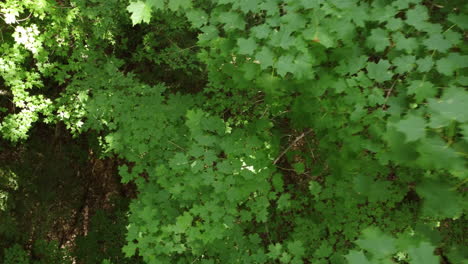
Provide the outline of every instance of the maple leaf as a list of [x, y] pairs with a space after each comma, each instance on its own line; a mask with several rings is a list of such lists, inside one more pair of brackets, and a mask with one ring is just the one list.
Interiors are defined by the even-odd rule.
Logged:
[[392, 36], [395, 43], [395, 47], [400, 50], [404, 50], [408, 53], [411, 53], [418, 48], [418, 43], [416, 39], [414, 38], [407, 38], [400, 32], [395, 32]]
[[187, 19], [191, 22], [194, 27], [198, 28], [204, 25], [208, 22], [208, 14], [204, 11], [200, 9], [192, 9], [186, 12]]
[[444, 33], [444, 35], [445, 39], [455, 46], [460, 44], [463, 42], [461, 34], [452, 30], [449, 30]]
[[193, 217], [190, 213], [186, 212], [184, 212], [183, 215], [178, 216], [176, 220], [176, 225], [175, 223], [174, 231], [177, 233], [182, 233], [192, 225]]
[[437, 71], [445, 75], [449, 76], [453, 75], [454, 72], [459, 69], [468, 67], [468, 55], [461, 55], [458, 53], [450, 53], [447, 57], [441, 58], [441, 59], [437, 61], [436, 66]]
[[290, 202], [291, 196], [289, 193], [285, 193], [287, 194], [282, 194], [279, 199], [278, 198], [277, 205], [278, 209], [283, 210], [290, 207], [291, 205], [291, 200]]
[[206, 25], [201, 28], [201, 32], [203, 32], [198, 36], [199, 40], [199, 43], [207, 43], [218, 36], [218, 31], [216, 27], [212, 25]]
[[403, 23], [405, 23], [400, 18], [396, 18], [392, 17], [387, 20], [386, 28], [392, 31], [396, 31], [401, 28], [403, 27]]
[[364, 5], [354, 5], [347, 9], [348, 10], [350, 19], [354, 22], [356, 26], [360, 27], [364, 27], [365, 26], [365, 22], [369, 19], [369, 10], [368, 6]]
[[431, 34], [430, 37], [424, 40], [423, 43], [429, 50], [435, 50], [443, 53], [444, 52], [451, 48], [452, 45], [450, 41], [446, 40], [441, 34]]
[[436, 264], [440, 263], [439, 257], [435, 255], [434, 254], [435, 247], [426, 242], [421, 242], [418, 247], [413, 247], [408, 250], [408, 254], [411, 259], [411, 263], [414, 264]]
[[354, 242], [362, 248], [367, 250], [375, 255], [380, 257], [380, 258], [391, 255], [391, 254], [395, 253], [396, 249], [395, 243], [395, 239], [387, 235], [382, 233], [379, 229], [372, 227], [362, 230], [362, 238]]
[[168, 3], [168, 8], [173, 11], [176, 11], [182, 8], [182, 9], [186, 9], [188, 10], [191, 8], [192, 4], [192, 0], [170, 0]]
[[295, 69], [295, 64], [293, 63], [294, 59], [294, 57], [288, 54], [289, 55], [284, 55], [279, 58], [277, 63], [276, 66], [277, 70], [279, 75], [283, 77], [289, 72], [290, 73], [294, 73]]
[[405, 134], [406, 138], [406, 142], [416, 141], [417, 140], [424, 137], [425, 135], [426, 121], [421, 117], [414, 115], [409, 115], [406, 119], [402, 120], [401, 120], [395, 124], [396, 129], [401, 132]]
[[265, 46], [263, 46], [259, 53], [258, 51], [255, 58], [260, 62], [260, 66], [262, 70], [274, 65], [275, 55], [271, 49]]
[[378, 82], [382, 82], [386, 81], [391, 80], [393, 76], [392, 72], [387, 69], [389, 69], [391, 65], [390, 64], [387, 60], [380, 60], [377, 64], [373, 62], [369, 62], [366, 68], [367, 69], [369, 78], [376, 80]]
[[408, 55], [404, 56], [397, 57], [391, 62], [397, 67], [395, 71], [397, 73], [402, 74], [410, 71], [414, 68], [415, 64], [415, 56], [410, 56]]
[[251, 31], [256, 38], [260, 39], [264, 39], [268, 37], [272, 31], [270, 27], [266, 24], [263, 24], [256, 26], [252, 28], [251, 27]]
[[130, 257], [134, 256], [137, 248], [137, 244], [136, 244], [132, 242], [128, 242], [124, 247], [123, 245], [122, 251], [126, 257]]
[[345, 256], [349, 263], [350, 264], [371, 264], [371, 263], [367, 258], [362, 251], [351, 250], [348, 254], [348, 255]]
[[414, 94], [416, 101], [417, 102], [421, 102], [426, 99], [429, 98], [433, 97], [437, 95], [437, 90], [434, 85], [430, 82], [428, 81], [416, 80], [412, 80], [409, 85], [408, 88], [408, 93], [410, 94]]
[[232, 31], [235, 29], [244, 30], [246, 25], [245, 19], [238, 13], [234, 12], [225, 12], [220, 14], [219, 19], [220, 22], [225, 24], [224, 28], [227, 32]]
[[407, 19], [405, 21], [407, 24], [412, 26], [418, 30], [422, 30], [427, 26], [427, 22], [426, 22], [429, 18], [428, 12], [426, 7], [422, 5], [416, 5], [414, 8], [407, 11], [406, 14]]
[[141, 1], [137, 1], [139, 2], [132, 2], [127, 8], [127, 9], [131, 14], [131, 18], [133, 25], [134, 25], [138, 24], [142, 22], [149, 23], [151, 18], [151, 6], [147, 4], [148, 3]]
[[[463, 211], [463, 199], [454, 191], [450, 185], [443, 182], [438, 181], [430, 179], [424, 179], [423, 182], [419, 183], [416, 189], [417, 194], [424, 199], [423, 207], [424, 215], [445, 218], [450, 218], [459, 216]], [[429, 155], [433, 153], [429, 153], [425, 155]]]
[[286, 50], [294, 44], [294, 39], [291, 35], [292, 31], [285, 29], [287, 28], [282, 27], [279, 31], [275, 32], [272, 33], [271, 38], [269, 44], [272, 46], [280, 47]]
[[246, 14], [249, 12], [258, 12], [260, 9], [260, 3], [264, 1], [258, 0], [240, 0], [238, 1], [234, 1], [234, 3], [236, 3], [233, 7], [237, 8]]
[[[147, 5], [151, 6], [149, 7], [153, 7], [157, 10], [163, 10], [165, 6], [165, 1], [163, 0], [146, 0]], [[174, 0], [177, 1], [179, 0]], [[183, 1], [185, 0], [181, 0]]]
[[384, 30], [384, 29], [379, 28], [371, 30], [371, 34], [367, 40], [367, 42], [368, 46], [373, 47], [375, 51], [379, 52], [384, 51], [386, 47], [390, 45], [390, 42], [387, 31]]
[[310, 27], [308, 28], [302, 32], [304, 39], [320, 44], [327, 48], [334, 47], [332, 46], [336, 45], [334, 38], [331, 34], [322, 28], [321, 27], [315, 28]]
[[406, 0], [397, 0], [393, 2], [392, 1], [392, 6], [396, 7], [399, 10], [407, 9], [409, 7], [410, 1]]
[[268, 16], [274, 16], [279, 15], [280, 12], [278, 4], [274, 1], [263, 1], [259, 6], [261, 10], [267, 11], [266, 12]]
[[416, 62], [416, 63], [418, 66], [417, 71], [422, 72], [427, 72], [431, 70], [434, 64], [434, 63], [431, 56], [426, 56], [428, 57], [418, 59]]
[[257, 47], [257, 45], [254, 39], [252, 38], [244, 39], [246, 38], [239, 38], [237, 41], [237, 43], [239, 47], [239, 54], [247, 55], [251, 55], [253, 54]]
[[297, 78], [306, 79], [310, 79], [314, 77], [315, 76], [314, 71], [312, 67], [314, 60], [310, 54], [306, 53], [307, 54], [298, 54], [295, 59], [294, 62], [295, 66], [295, 74]]
[[322, 191], [322, 186], [318, 183], [314, 181], [310, 181], [309, 183], [309, 187], [308, 188], [311, 194], [316, 198], [318, 198], [319, 193]]
[[286, 27], [288, 31], [294, 32], [301, 31], [305, 26], [307, 22], [302, 15], [295, 12], [289, 12], [285, 15], [280, 17], [280, 21], [282, 24], [282, 26]]
[[468, 15], [466, 14], [458, 14], [450, 13], [448, 16], [448, 20], [456, 25], [461, 29], [466, 30], [468, 29]]
[[[421, 143], [417, 149], [420, 155], [418, 162], [421, 167], [440, 169], [446, 169], [452, 172], [461, 171], [466, 171], [465, 164], [464, 160], [460, 156], [454, 149], [448, 146], [447, 142], [436, 136], [432, 136], [434, 137], [429, 137], [421, 141]], [[443, 207], [439, 210], [445, 210]], [[443, 199], [439, 200], [443, 202]]]
[[268, 255], [271, 258], [275, 259], [279, 257], [281, 255], [282, 251], [282, 245], [279, 243], [275, 243], [277, 244], [270, 244], [268, 247], [269, 252]]
[[439, 100], [435, 99], [429, 99], [429, 109], [434, 112], [444, 117], [449, 120], [453, 120], [458, 121], [463, 123], [468, 121], [468, 110], [467, 106], [468, 98], [468, 92], [467, 92], [461, 88], [456, 87], [452, 87], [445, 91], [444, 95]]

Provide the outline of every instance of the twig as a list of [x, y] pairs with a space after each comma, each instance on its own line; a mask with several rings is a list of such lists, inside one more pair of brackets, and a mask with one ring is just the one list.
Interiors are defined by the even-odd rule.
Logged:
[[25, 18], [21, 19], [17, 19], [16, 22], [21, 22], [27, 20], [31, 17], [32, 13], [32, 12]]
[[186, 150], [177, 144], [170, 140], [167, 141], [172, 144], [178, 148], [184, 151], [186, 151]]
[[291, 171], [295, 172], [296, 170], [288, 168], [284, 168], [279, 166], [275, 166], [278, 168], [282, 170]]
[[300, 135], [285, 149], [283, 151], [274, 161], [273, 164], [275, 164], [286, 154], [289, 149], [305, 136], [311, 132], [312, 132], [312, 129], [307, 130], [309, 131], [304, 132]]
[[396, 83], [397, 83], [398, 79], [394, 81], [391, 87], [387, 93], [385, 99], [384, 104], [386, 103], [392, 92], [394, 88]]

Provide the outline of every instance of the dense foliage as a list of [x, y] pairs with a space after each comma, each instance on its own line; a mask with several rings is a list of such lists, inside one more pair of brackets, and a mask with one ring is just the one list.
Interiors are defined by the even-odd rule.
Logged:
[[[50, 1], [44, 0], [6, 0], [1, 3], [0, 88], [0, 131], [3, 138], [17, 144], [25, 144], [29, 132], [39, 122], [55, 126], [63, 123], [75, 137], [87, 135], [98, 142], [100, 155], [121, 160], [119, 171], [122, 183], [135, 182], [138, 194], [129, 204], [127, 218], [122, 205], [113, 218], [127, 225], [125, 230], [106, 230], [106, 213], [95, 214], [96, 230], [77, 240], [73, 253], [55, 246], [53, 241], [38, 241], [38, 246], [25, 248], [19, 241], [2, 252], [5, 263], [55, 263], [76, 260], [86, 263], [141, 263], [172, 263], [354, 263], [468, 263], [464, 231], [466, 227], [466, 198], [468, 142], [468, 59], [467, 50], [468, 6], [463, 1], [379, 0], [91, 0]], [[1, 171], [1, 191], [16, 184], [6, 169]], [[107, 241], [105, 253], [93, 252], [100, 239]], [[48, 252], [42, 260], [35, 248]], [[126, 235], [126, 243], [120, 250], [120, 237]], [[2, 191], [0, 206], [7, 203]]]

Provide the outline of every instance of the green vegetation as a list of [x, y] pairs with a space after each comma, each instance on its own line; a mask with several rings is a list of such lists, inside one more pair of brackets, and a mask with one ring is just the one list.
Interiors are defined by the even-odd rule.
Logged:
[[5, 263], [93, 263], [204, 264], [227, 263], [337, 264], [394, 263], [408, 264], [468, 263], [468, 250], [464, 235], [467, 225], [468, 87], [468, 4], [460, 0], [133, 0], [4, 0], [0, 5], [0, 203], [0, 259]]

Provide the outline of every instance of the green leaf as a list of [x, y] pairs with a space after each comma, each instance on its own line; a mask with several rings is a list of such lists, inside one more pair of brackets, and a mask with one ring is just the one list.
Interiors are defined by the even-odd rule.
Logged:
[[257, 52], [255, 59], [258, 61], [259, 61], [261, 69], [263, 70], [271, 66], [273, 66], [275, 58], [275, 54], [271, 51], [271, 49], [265, 46], [259, 51], [261, 52]]
[[238, 5], [234, 5], [237, 7], [245, 14], [247, 14], [249, 12], [258, 12], [260, 9], [259, 4], [264, 1], [258, 0], [240, 0], [236, 2], [238, 2]]
[[392, 31], [396, 31], [400, 29], [404, 26], [404, 22], [400, 18], [396, 18], [392, 17], [387, 20], [386, 28]]
[[179, 169], [180, 167], [184, 168], [187, 167], [188, 163], [188, 160], [185, 154], [181, 153], [176, 153], [173, 158], [169, 161], [171, 168], [175, 169]]
[[294, 73], [297, 79], [313, 79], [315, 76], [315, 72], [313, 68], [313, 63], [316, 63], [315, 62], [311, 55], [307, 54], [298, 54], [295, 59], [294, 61], [295, 67], [295, 71]]
[[418, 49], [418, 43], [416, 39], [414, 38], [406, 38], [401, 32], [397, 32], [393, 34], [393, 39], [395, 43], [395, 47], [399, 50], [404, 50], [408, 53], [414, 53], [412, 52]]
[[173, 11], [177, 11], [180, 9], [184, 9], [188, 10], [191, 9], [192, 5], [192, 0], [169, 0], [168, 4], [168, 8]]
[[468, 141], [468, 124], [463, 124], [465, 125], [461, 125], [460, 127], [462, 131], [463, 138], [467, 143]]
[[390, 41], [388, 36], [388, 32], [383, 29], [379, 28], [371, 30], [371, 34], [367, 40], [367, 42], [368, 46], [373, 47], [375, 51], [380, 52], [384, 51], [386, 47], [390, 46]]
[[415, 141], [424, 137], [425, 137], [425, 135], [426, 121], [421, 117], [414, 115], [410, 115], [405, 118], [407, 119], [401, 120], [395, 124], [396, 129], [401, 132], [405, 134], [406, 138], [406, 142], [408, 142]]
[[122, 248], [122, 251], [125, 255], [125, 257], [130, 257], [134, 256], [137, 248], [137, 245], [135, 243], [131, 242], [130, 242]]
[[182, 233], [186, 230], [192, 225], [193, 217], [190, 213], [186, 212], [184, 212], [183, 215], [177, 217], [175, 226], [174, 231], [177, 233]]
[[269, 252], [268, 255], [270, 258], [275, 259], [279, 258], [282, 252], [282, 245], [279, 243], [275, 243], [277, 244], [270, 244], [268, 247]]
[[372, 227], [363, 230], [361, 238], [355, 242], [358, 245], [362, 248], [372, 253], [376, 258], [382, 258], [394, 254], [396, 250], [395, 239], [383, 233], [377, 228]]
[[290, 47], [294, 45], [294, 39], [291, 35], [292, 33], [293, 32], [284, 28], [282, 28], [278, 31], [273, 31], [271, 35], [270, 34], [271, 38], [268, 44], [273, 47], [280, 47], [286, 50], [290, 48]]
[[450, 53], [448, 56], [437, 61], [436, 66], [437, 71], [443, 74], [448, 76], [452, 76], [456, 70], [468, 67], [468, 55], [461, 55], [457, 53]]
[[366, 68], [367, 69], [369, 78], [376, 80], [378, 82], [382, 82], [387, 81], [392, 79], [393, 75], [391, 71], [389, 71], [390, 66], [391, 66], [389, 62], [386, 60], [380, 60], [377, 64], [373, 62], [369, 62]]
[[427, 25], [427, 21], [429, 18], [428, 12], [426, 7], [422, 5], [416, 5], [414, 8], [407, 11], [406, 14], [407, 19], [405, 21], [407, 24], [412, 26], [418, 30], [423, 30]]
[[411, 259], [411, 264], [439, 264], [440, 262], [439, 257], [435, 255], [434, 254], [435, 247], [426, 242], [421, 242], [418, 247], [412, 248], [408, 250], [408, 254]]
[[186, 12], [187, 19], [190, 21], [195, 28], [199, 28], [204, 25], [208, 22], [208, 14], [204, 11], [200, 9], [190, 9], [190, 10]]
[[463, 13], [459, 14], [450, 13], [448, 16], [448, 20], [456, 25], [461, 29], [466, 30], [468, 29], [468, 15]]
[[333, 47], [336, 45], [336, 41], [332, 35], [327, 31], [321, 27], [316, 27], [318, 28], [308, 28], [302, 32], [304, 39], [320, 44], [327, 48]]
[[[165, 6], [165, 0], [146, 0], [147, 5], [148, 5], [155, 8], [157, 10], [163, 10]], [[187, 0], [171, 0], [174, 1], [189, 1]]]
[[305, 167], [304, 163], [294, 163], [293, 166], [296, 173], [300, 174], [304, 173], [305, 169]]
[[396, 58], [392, 61], [395, 66], [397, 67], [395, 71], [396, 73], [401, 74], [408, 72], [410, 72], [415, 66], [415, 56], [405, 55], [407, 56], [400, 56]]
[[295, 257], [301, 258], [300, 257], [304, 256], [305, 252], [305, 249], [302, 242], [300, 241], [292, 241], [294, 242], [289, 242], [287, 248], [288, 246], [288, 251]]
[[451, 48], [452, 44], [447, 40], [440, 34], [432, 34], [434, 35], [430, 35], [429, 38], [425, 39], [423, 42], [424, 45], [430, 50], [435, 50], [443, 53], [447, 51], [447, 50]]
[[435, 97], [437, 94], [437, 90], [435, 86], [430, 82], [429, 81], [417, 80], [412, 80], [409, 85], [408, 88], [408, 93], [414, 95], [417, 103], [418, 102], [419, 103], [429, 98]]
[[420, 154], [417, 162], [418, 162], [421, 167], [433, 169], [445, 169], [451, 172], [454, 176], [459, 175], [458, 172], [466, 171], [465, 162], [459, 154], [443, 140], [437, 136], [433, 136], [422, 140], [420, 145], [418, 145], [417, 150]]
[[307, 22], [303, 15], [293, 12], [289, 12], [282, 16], [281, 16], [280, 20], [281, 24], [285, 27], [290, 31], [295, 32], [301, 31], [305, 26]]
[[212, 25], [206, 25], [201, 28], [202, 33], [198, 35], [199, 41], [199, 43], [204, 44], [209, 43], [209, 41], [217, 37], [218, 35], [218, 31], [216, 27]]
[[277, 70], [279, 75], [283, 77], [289, 72], [290, 73], [294, 73], [295, 69], [295, 64], [293, 63], [294, 59], [294, 57], [288, 54], [289, 55], [284, 55], [279, 58], [277, 63], [276, 66]]
[[418, 66], [417, 71], [422, 72], [427, 72], [431, 70], [434, 64], [434, 63], [431, 56], [426, 56], [428, 57], [422, 58], [417, 60], [416, 63]]
[[230, 32], [236, 29], [240, 30], [244, 30], [246, 25], [246, 23], [244, 19], [239, 13], [233, 12], [225, 12], [220, 14], [219, 19], [220, 22], [225, 24], [224, 29], [228, 32]]
[[439, 99], [429, 99], [429, 108], [432, 112], [440, 115], [449, 120], [453, 120], [461, 122], [468, 122], [468, 110], [467, 106], [468, 98], [468, 92], [462, 88], [456, 87], [452, 87], [445, 91], [444, 95]]
[[139, 2], [132, 2], [127, 8], [127, 9], [131, 14], [131, 18], [133, 25], [134, 25], [138, 24], [142, 22], [149, 23], [151, 18], [151, 6], [147, 4], [148, 3], [141, 1], [137, 1]]
[[462, 43], [463, 42], [463, 38], [461, 34], [452, 30], [449, 30], [444, 33], [445, 39], [447, 39], [452, 45], [456, 46]]
[[463, 212], [463, 208], [461, 202], [462, 201], [455, 191], [451, 190], [451, 186], [442, 182], [435, 181], [435, 180], [426, 179], [416, 187], [417, 194], [424, 199], [423, 205], [423, 209], [424, 215], [429, 216], [444, 218], [451, 218], [459, 216]]
[[291, 195], [288, 193], [286, 193], [281, 195], [277, 202], [278, 206], [277, 204], [279, 210], [283, 210], [291, 207], [291, 203], [290, 198], [291, 200]]
[[201, 121], [204, 117], [204, 112], [198, 109], [194, 109], [196, 110], [188, 110], [186, 114], [187, 119], [186, 122], [187, 127], [188, 127], [192, 130], [200, 130], [201, 128]]
[[322, 186], [319, 183], [314, 181], [310, 181], [309, 184], [309, 192], [316, 198], [318, 198], [318, 196], [322, 190]]
[[247, 39], [243, 38], [239, 38], [237, 41], [237, 45], [239, 46], [239, 54], [248, 55], [253, 55], [254, 51], [257, 49], [257, 45], [255, 40], [252, 38]]
[[222, 119], [215, 117], [209, 116], [211, 117], [202, 118], [201, 121], [201, 125], [204, 130], [214, 132], [220, 135], [224, 134], [225, 130], [225, 124]]
[[348, 255], [345, 256], [348, 261], [349, 264], [372, 264], [367, 258], [362, 251], [351, 250], [348, 254]]
[[268, 37], [272, 31], [272, 29], [266, 24], [263, 24], [256, 26], [252, 28], [251, 27], [251, 31], [256, 38], [260, 39], [264, 39]]

